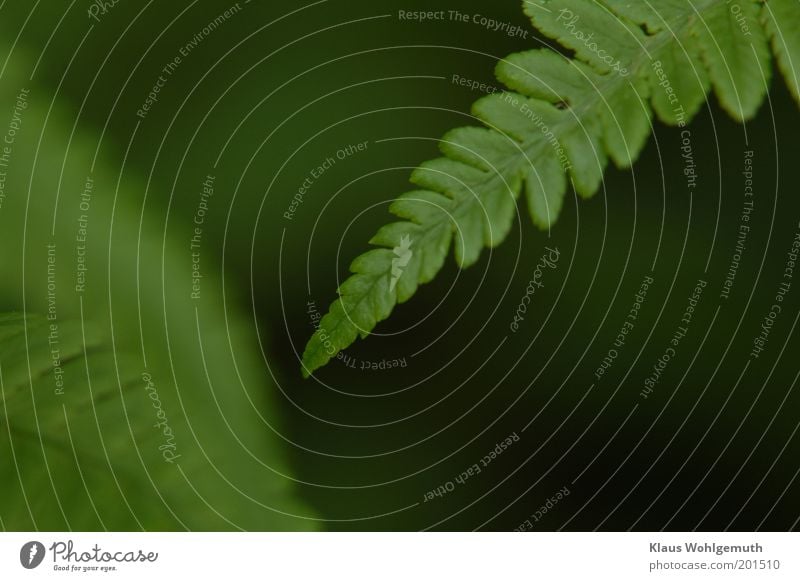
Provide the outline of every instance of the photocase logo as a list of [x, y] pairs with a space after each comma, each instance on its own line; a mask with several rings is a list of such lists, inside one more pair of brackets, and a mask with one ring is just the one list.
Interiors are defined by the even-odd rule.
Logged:
[[392, 258], [392, 265], [390, 285], [390, 292], [394, 290], [396, 285], [403, 273], [405, 268], [408, 264], [413, 256], [411, 249], [412, 241], [409, 235], [405, 235], [401, 237], [399, 246], [394, 247], [393, 252], [397, 258]]
[[23, 545], [20, 551], [20, 561], [23, 567], [27, 569], [33, 569], [39, 566], [45, 557], [45, 546], [41, 543], [34, 540]]

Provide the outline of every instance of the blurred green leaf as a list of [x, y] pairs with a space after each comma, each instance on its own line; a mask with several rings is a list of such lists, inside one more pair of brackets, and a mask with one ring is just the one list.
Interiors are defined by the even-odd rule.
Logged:
[[[16, 127], [4, 169], [4, 197], [0, 211], [3, 251], [0, 257], [0, 309], [31, 313], [27, 318], [10, 314], [0, 319], [0, 372], [3, 384], [3, 412], [0, 418], [0, 457], [2, 461], [0, 516], [5, 529], [218, 530], [307, 530], [316, 528], [314, 517], [296, 498], [293, 478], [284, 458], [285, 444], [273, 402], [277, 390], [261, 357], [253, 321], [248, 322], [214, 273], [218, 266], [212, 249], [191, 250], [189, 220], [154, 214], [145, 197], [161, 196], [164, 189], [154, 183], [146, 190], [113, 148], [82, 131], [53, 96], [27, 80], [31, 61], [15, 50], [3, 76], [0, 91], [0, 134], [14, 115]], [[197, 175], [198, 200], [206, 177]]]

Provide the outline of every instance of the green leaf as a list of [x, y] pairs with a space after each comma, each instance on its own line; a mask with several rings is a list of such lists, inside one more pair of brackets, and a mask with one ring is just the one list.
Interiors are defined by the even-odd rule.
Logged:
[[548, 50], [532, 50], [510, 55], [498, 63], [495, 73], [498, 79], [513, 90], [554, 104], [562, 102], [575, 106], [590, 98], [595, 89], [590, 82], [594, 79], [592, 70], [580, 61], [569, 59], [558, 53]]
[[645, 25], [650, 33], [673, 29], [682, 23], [687, 17], [692, 18], [691, 12], [687, 8], [687, 0], [661, 0], [657, 2], [638, 0], [603, 0], [605, 4], [615, 13], [639, 25]]
[[535, 27], [547, 37], [557, 40], [561, 45], [574, 51], [578, 59], [588, 64], [600, 73], [616, 73], [629, 74], [635, 58], [642, 49], [645, 38], [643, 32], [629, 20], [616, 15], [600, 3], [589, 0], [531, 0], [523, 3], [525, 13], [530, 17]]
[[780, 70], [794, 98], [800, 103], [800, 0], [769, 0], [763, 4], [761, 15], [763, 24], [771, 41], [772, 49], [777, 61]]
[[[800, 12], [797, 0], [771, 1], [760, 10], [757, 0], [742, 0], [735, 4], [713, 0], [666, 0], [655, 2], [620, 0], [524, 0], [524, 10], [539, 33], [556, 41], [571, 57], [547, 48], [513, 54], [497, 63], [496, 76], [512, 91], [486, 96], [475, 103], [472, 112], [487, 127], [457, 129], [444, 137], [441, 147], [445, 157], [424, 164], [412, 174], [412, 182], [424, 190], [401, 197], [390, 210], [404, 221], [383, 228], [372, 242], [385, 250], [379, 254], [369, 253], [369, 275], [363, 264], [351, 269], [357, 282], [342, 284], [339, 297], [308, 344], [302, 362], [306, 377], [359, 337], [365, 337], [377, 323], [389, 317], [395, 303], [409, 299], [422, 283], [429, 282], [441, 267], [453, 238], [457, 264], [464, 269], [478, 261], [483, 248], [496, 246], [506, 237], [513, 223], [516, 199], [524, 184], [531, 219], [538, 228], [549, 229], [562, 211], [569, 181], [580, 196], [588, 199], [598, 191], [609, 159], [622, 169], [632, 166], [651, 135], [653, 113], [666, 124], [686, 126], [702, 107], [712, 86], [723, 108], [738, 120], [752, 119], [763, 100], [771, 72], [768, 36], [790, 88], [797, 97], [796, 61]], [[409, 265], [392, 289], [393, 252], [405, 237], [413, 241]]]
[[7, 530], [308, 530], [316, 528], [315, 516], [299, 500], [284, 454], [285, 442], [275, 434], [280, 425], [273, 400], [276, 391], [263, 364], [253, 327], [229, 294], [224, 301], [211, 248], [201, 247], [201, 294], [193, 299], [193, 262], [189, 224], [167, 223], [153, 211], [162, 192], [151, 183], [149, 204], [143, 206], [145, 187], [121, 163], [108, 164], [109, 147], [100, 148], [51, 97], [29, 81], [31, 66], [15, 54], [0, 84], [0, 110], [12, 111], [22, 86], [30, 89], [13, 144], [0, 215], [4, 251], [0, 255], [0, 309], [28, 314], [0, 316], [0, 489], [0, 519]]
[[692, 27], [716, 94], [723, 108], [737, 120], [747, 120], [754, 116], [766, 94], [771, 74], [770, 54], [765, 33], [759, 22], [758, 3], [754, 0], [743, 0], [734, 4], [723, 2], [714, 3], [694, 19]]
[[653, 53], [654, 59], [650, 71], [650, 82], [652, 87], [652, 106], [661, 121], [670, 125], [679, 125], [694, 117], [706, 101], [706, 96], [710, 88], [710, 82], [707, 71], [700, 61], [699, 47], [674, 43], [666, 43]]

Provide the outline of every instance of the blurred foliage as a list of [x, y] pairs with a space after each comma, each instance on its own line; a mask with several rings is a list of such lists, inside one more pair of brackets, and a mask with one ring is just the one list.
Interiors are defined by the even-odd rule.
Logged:
[[[85, 412], [69, 424], [81, 446], [64, 449], [63, 409], [49, 378], [35, 378], [46, 392], [35, 400], [61, 444], [14, 438], [35, 459], [20, 465], [23, 481], [53, 492], [40, 458], [52, 459], [52, 480], [70, 499], [29, 499], [39, 528], [100, 528], [139, 528], [109, 477], [98, 435], [110, 429], [127, 452], [109, 457], [121, 487], [133, 486], [143, 500], [128, 496], [147, 529], [182, 529], [167, 505], [191, 528], [464, 529], [512, 529], [604, 452], [542, 528], [557, 528], [594, 497], [568, 528], [594, 528], [646, 466], [654, 465], [643, 484], [657, 490], [674, 475], [723, 405], [729, 406], [694, 460], [699, 470], [716, 459], [762, 385], [750, 379], [734, 390], [748, 346], [729, 338], [756, 328], [797, 222], [797, 197], [779, 194], [798, 155], [796, 108], [784, 86], [773, 85], [766, 108], [747, 126], [736, 125], [713, 103], [701, 111], [691, 130], [704, 191], [691, 199], [685, 193], [679, 130], [659, 126], [632, 173], [608, 170], [599, 196], [580, 204], [567, 197], [558, 227], [548, 234], [531, 229], [523, 208], [503, 248], [486, 252], [472, 268], [459, 272], [449, 260], [439, 277], [364, 342], [306, 382], [298, 374], [299, 352], [313, 330], [313, 312], [330, 303], [351, 259], [386, 218], [388, 203], [408, 188], [409, 170], [437, 154], [438, 138], [451, 128], [476, 123], [468, 112], [480, 92], [458, 83], [454, 75], [492, 87], [495, 64], [506, 54], [542, 46], [542, 38], [503, 35], [472, 23], [400, 23], [396, 10], [454, 9], [440, 0], [242, 3], [243, 11], [197, 45], [172, 75], [144, 120], [136, 115], [166, 65], [211, 21], [234, 3], [121, 2], [95, 23], [81, 3], [7, 1], [0, 12], [0, 31], [9, 46], [1, 52], [3, 129], [21, 87], [32, 90], [0, 215], [0, 310], [47, 314], [47, 244], [56, 243], [59, 321], [64, 343], [81, 327], [81, 300], [73, 293], [80, 194], [90, 173], [95, 183], [89, 226], [91, 256], [83, 308], [87, 334], [99, 347], [66, 363], [77, 389], [62, 396], [81, 398], [87, 361], [112, 373], [103, 415]], [[741, 208], [739, 175], [744, 148], [755, 150], [763, 170], [751, 244], [760, 251], [741, 264], [739, 285], [704, 343], [715, 305], [702, 306], [697, 327], [652, 406], [644, 406], [619, 430], [637, 397], [639, 385], [681, 315], [686, 293], [707, 266], [710, 286], [720, 286]], [[586, 395], [592, 373], [613, 339], [643, 276], [653, 269], [656, 282], [630, 346], [600, 385]], [[151, 374], [176, 435], [187, 479], [162, 459], [150, 424], [126, 423], [120, 405], [147, 416], [145, 369]], [[759, 433], [742, 429], [728, 453], [671, 527], [694, 527], [702, 509], [733, 479], [742, 451], [753, 448]], [[545, 245], [558, 246], [563, 259], [519, 334], [498, 348]], [[0, 434], [4, 465], [0, 515], [6, 528], [32, 528], [4, 430]], [[215, 174], [215, 191], [203, 230], [201, 303], [191, 302], [191, 232], [205, 178]], [[444, 498], [424, 504], [424, 495], [464, 471], [515, 430], [521, 438], [477, 479]], [[368, 150], [335, 165], [317, 180], [291, 223], [282, 216], [311, 171], [343, 147], [367, 141]], [[768, 420], [796, 372], [796, 365], [781, 358], [750, 417]], [[659, 529], [697, 485], [696, 471], [686, 471], [639, 527]], [[456, 8], [531, 30], [517, 0], [492, 4], [466, 0]], [[627, 529], [652, 499], [639, 493], [604, 523], [604, 528]], [[765, 444], [783, 444], [796, 422], [790, 413], [779, 416]], [[788, 494], [767, 525], [785, 529], [798, 503]], [[756, 469], [739, 474], [734, 493], [746, 498], [762, 477]], [[728, 498], [703, 526], [722, 529], [736, 500]], [[79, 464], [89, 485], [101, 487], [97, 519], [76, 470]], [[773, 336], [797, 351], [788, 316]], [[758, 521], [769, 496], [758, 495], [745, 517]], [[30, 385], [23, 385], [17, 408], [33, 414]], [[389, 373], [362, 364], [401, 360], [408, 364]], [[324, 520], [315, 522], [280, 516], [261, 505]], [[763, 485], [777, 496], [784, 484], [776, 475]], [[752, 370], [766, 377], [773, 362], [765, 360]], [[32, 371], [49, 354], [30, 353]], [[29, 341], [43, 329], [32, 317]], [[211, 380], [204, 374], [199, 336]], [[99, 457], [101, 475], [88, 470]], [[800, 404], [793, 394], [784, 409]]]

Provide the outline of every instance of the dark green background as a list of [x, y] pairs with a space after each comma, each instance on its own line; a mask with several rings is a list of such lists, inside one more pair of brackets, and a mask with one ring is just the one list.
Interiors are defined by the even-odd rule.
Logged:
[[[535, 530], [649, 529], [751, 529], [759, 525], [768, 530], [788, 530], [800, 515], [798, 468], [797, 318], [799, 286], [791, 291], [765, 353], [742, 375], [752, 340], [771, 304], [800, 215], [796, 179], [798, 109], [778, 77], [759, 116], [744, 127], [731, 121], [712, 100], [690, 127], [701, 184], [690, 200], [681, 170], [680, 131], [659, 125], [633, 171], [608, 170], [603, 190], [589, 202], [569, 199], [551, 235], [534, 230], [522, 201], [518, 223], [504, 244], [461, 273], [450, 260], [440, 276], [376, 330], [382, 333], [413, 330], [358, 342], [346, 352], [359, 360], [408, 359], [408, 368], [390, 371], [354, 371], [334, 361], [310, 380], [301, 380], [298, 356], [313, 330], [305, 306], [312, 299], [321, 311], [335, 298], [336, 281], [388, 217], [387, 202], [407, 190], [410, 168], [437, 155], [436, 139], [454, 126], [473, 124], [468, 107], [481, 94], [451, 83], [454, 74], [492, 84], [496, 60], [509, 53], [539, 46], [540, 40], [512, 38], [471, 23], [398, 21], [398, 9], [455, 9], [530, 28], [517, 2], [322, 1], [270, 25], [272, 21], [306, 3], [253, 1], [197, 47], [171, 78], [131, 142], [140, 107], [162, 68], [192, 36], [231, 4], [213, 1], [187, 3], [122, 1], [94, 26], [77, 4], [63, 17], [67, 2], [13, 2], [3, 7], [0, 28], [9, 45], [30, 15], [16, 49], [40, 61], [32, 86], [66, 106], [79, 125], [101, 137], [100, 161], [119, 167], [127, 149], [129, 169], [152, 182], [146, 209], [168, 229], [190, 228], [200, 184], [211, 171], [218, 179], [206, 236], [218, 270], [223, 262], [227, 296], [250, 309], [264, 339], [264, 372], [276, 375], [276, 396], [299, 493], [331, 529], [515, 529], [564, 485], [572, 492], [535, 526]], [[697, 278], [709, 281], [694, 322], [655, 394], [645, 402], [638, 397], [644, 379], [670, 339]], [[755, 151], [755, 209], [750, 236], [730, 300], [718, 297], [734, 249], [743, 192], [742, 163], [746, 148]], [[655, 281], [634, 331], [611, 371], [586, 395], [642, 280], [654, 264]], [[562, 256], [517, 335], [507, 329], [545, 245], [559, 247]], [[338, 163], [313, 185], [291, 223], [281, 217], [298, 187], [315, 165], [346, 145], [369, 140], [369, 150]], [[442, 498], [422, 503], [425, 493], [456, 477], [514, 431], [522, 438], [481, 473]], [[227, 139], [232, 138], [217, 168], [211, 169]], [[600, 452], [590, 469], [573, 485], [573, 481]]]

